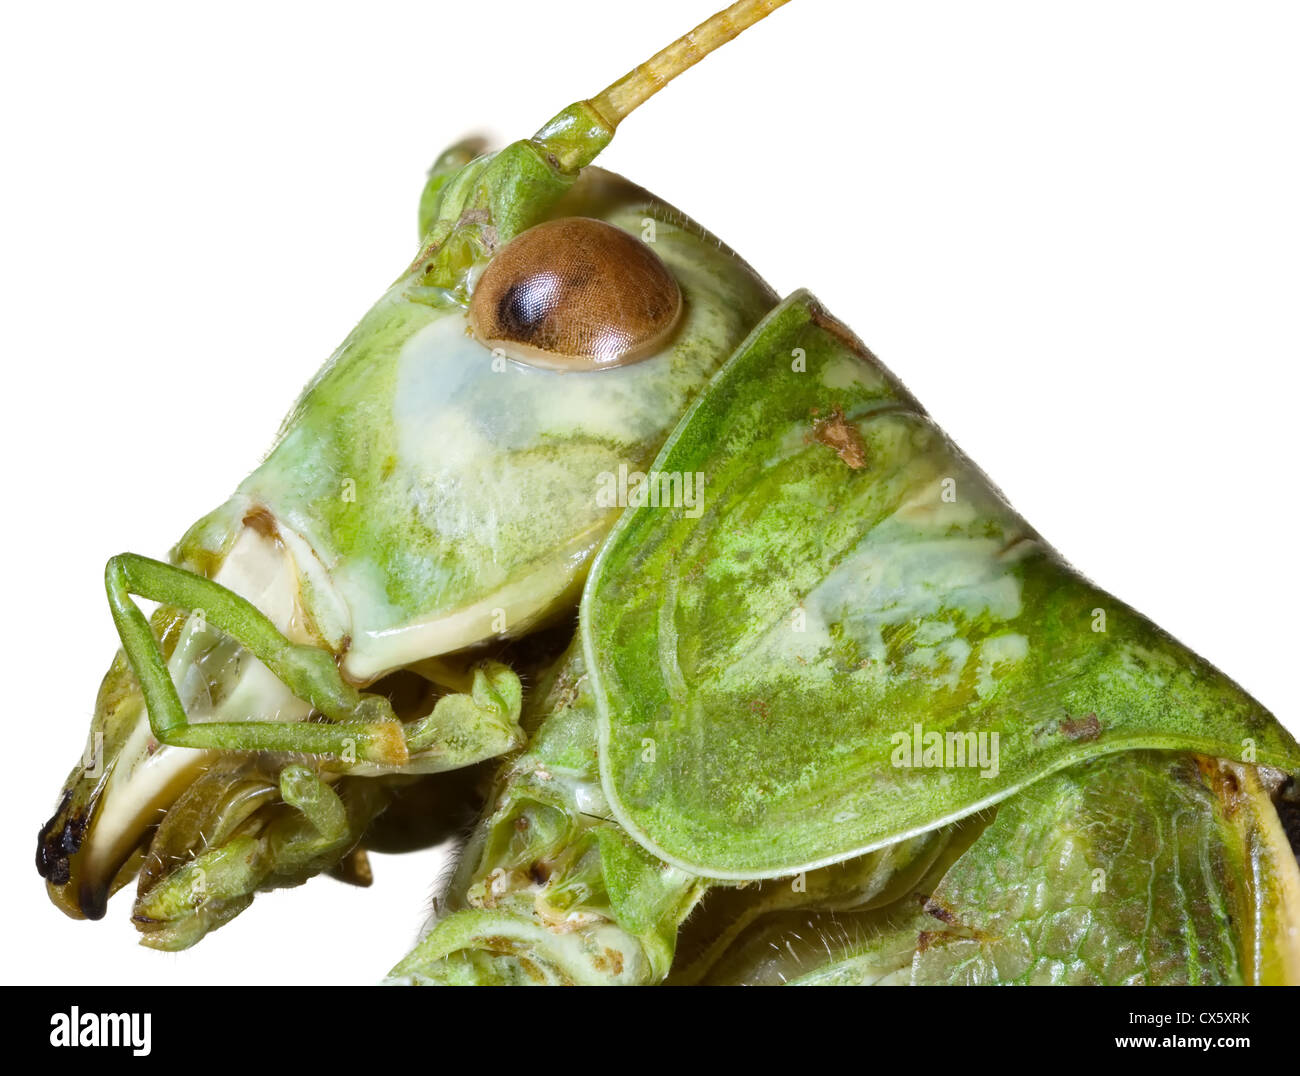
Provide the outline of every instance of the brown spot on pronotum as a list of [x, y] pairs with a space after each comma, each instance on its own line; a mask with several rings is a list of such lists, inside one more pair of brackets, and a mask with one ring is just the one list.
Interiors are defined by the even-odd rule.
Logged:
[[1095, 713], [1090, 713], [1081, 717], [1073, 718], [1068, 717], [1060, 722], [1058, 727], [1061, 733], [1069, 739], [1078, 742], [1091, 742], [1100, 736], [1102, 728], [1100, 721]]
[[856, 426], [847, 420], [842, 409], [836, 406], [828, 417], [816, 419], [813, 424], [813, 429], [806, 439], [826, 445], [834, 450], [844, 463], [853, 469], [860, 469], [866, 466], [867, 460], [866, 447]]

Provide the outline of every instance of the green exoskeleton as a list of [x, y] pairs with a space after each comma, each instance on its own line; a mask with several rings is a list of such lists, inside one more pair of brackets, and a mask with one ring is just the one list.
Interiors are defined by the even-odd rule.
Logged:
[[846, 326], [803, 291], [781, 300], [735, 253], [676, 209], [591, 163], [625, 117], [664, 83], [785, 1], [740, 0], [603, 91], [495, 154], [465, 142], [438, 159], [420, 200], [420, 252], [305, 389], [264, 462], [161, 561], [126, 553], [109, 561], [105, 587], [122, 646], [102, 685], [87, 750], [38, 840], [37, 863], [56, 904], [73, 917], [100, 918], [112, 893], [138, 878], [134, 917], [146, 946], [183, 949], [246, 909], [257, 891], [299, 884], [321, 872], [365, 884], [367, 850], [411, 849], [456, 832], [480, 812], [430, 930], [388, 976], [398, 983], [1300, 983], [1300, 746], [1265, 709], [1219, 671], [1066, 566]]

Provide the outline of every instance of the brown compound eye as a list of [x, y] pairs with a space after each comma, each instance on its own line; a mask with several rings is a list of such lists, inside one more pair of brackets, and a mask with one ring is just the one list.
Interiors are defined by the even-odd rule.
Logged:
[[517, 236], [494, 255], [475, 287], [469, 310], [471, 330], [483, 344], [523, 363], [559, 371], [589, 371], [633, 363], [659, 351], [676, 327], [683, 303], [677, 282], [659, 257], [646, 244], [604, 221], [576, 216], [538, 224]]

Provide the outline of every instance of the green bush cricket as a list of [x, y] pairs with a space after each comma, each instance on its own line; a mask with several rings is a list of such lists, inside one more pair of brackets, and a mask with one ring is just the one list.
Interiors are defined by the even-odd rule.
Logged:
[[[191, 527], [165, 563], [126, 553], [109, 561], [105, 588], [123, 647], [102, 685], [88, 752], [39, 838], [37, 862], [56, 904], [73, 916], [99, 918], [111, 893], [139, 878], [134, 917], [146, 946], [184, 949], [247, 908], [257, 891], [301, 883], [321, 871], [364, 882], [366, 850], [418, 846], [456, 829], [467, 809], [483, 808], [432, 929], [389, 976], [411, 983], [1300, 982], [1300, 872], [1285, 829], [1295, 821], [1300, 747], [1267, 711], [1224, 675], [1064, 563], [852, 333], [805, 291], [781, 299], [732, 251], [670, 205], [592, 163], [622, 120], [670, 79], [785, 1], [740, 0], [609, 87], [495, 154], [465, 142], [439, 157], [420, 200], [420, 252], [302, 393], [269, 456], [223, 505]], [[134, 599], [160, 603], [147, 619]]]

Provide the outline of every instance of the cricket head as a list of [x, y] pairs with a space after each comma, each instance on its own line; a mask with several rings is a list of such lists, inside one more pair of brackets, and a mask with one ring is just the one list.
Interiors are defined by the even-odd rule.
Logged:
[[[288, 543], [314, 552], [324, 569], [308, 612], [350, 679], [360, 685], [419, 659], [519, 635], [552, 618], [571, 614], [590, 559], [629, 499], [646, 490], [647, 469], [692, 401], [775, 302], [776, 296], [741, 258], [672, 206], [593, 163], [625, 116], [669, 80], [784, 1], [741, 0], [590, 99], [566, 107], [532, 135], [490, 154], [474, 143], [458, 143], [438, 159], [421, 198], [419, 253], [307, 388], [266, 461], [239, 489], [248, 509], [272, 518]], [[668, 476], [669, 494], [683, 499], [688, 476]]]
[[[775, 302], [773, 292], [737, 255], [676, 209], [592, 163], [627, 115], [669, 80], [786, 0], [740, 0], [598, 94], [564, 109], [533, 135], [489, 154], [472, 141], [452, 146], [435, 164], [420, 201], [420, 251], [305, 389], [266, 459], [226, 503], [192, 527], [172, 552], [171, 561], [252, 601], [293, 642], [327, 651], [347, 681], [363, 688], [412, 671], [429, 676], [430, 661], [512, 641], [573, 614], [590, 561], [619, 514], [640, 495], [702, 499], [696, 476], [668, 476], [664, 489], [652, 489], [644, 473], [690, 403]], [[280, 809], [274, 783], [228, 767], [222, 754], [158, 742], [131, 663], [120, 653], [102, 688], [88, 745], [38, 843], [37, 863], [56, 905], [74, 917], [100, 918], [109, 896], [139, 874], [143, 882], [136, 917], [148, 943], [170, 948], [188, 944], [244, 906], [243, 894], [160, 928], [146, 887], [221, 834], [246, 839], [267, 829], [266, 811]], [[318, 716], [262, 665], [195, 611], [164, 606], [155, 615], [152, 629], [189, 721], [300, 721]]]

